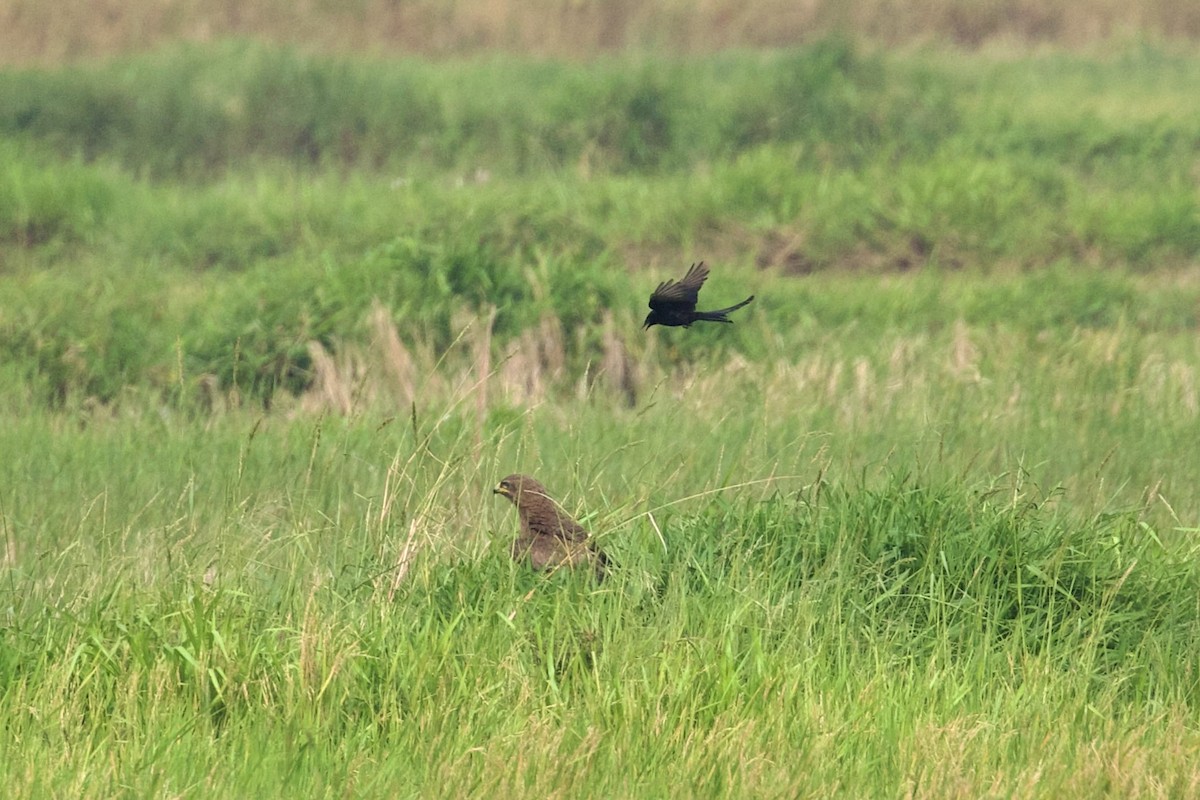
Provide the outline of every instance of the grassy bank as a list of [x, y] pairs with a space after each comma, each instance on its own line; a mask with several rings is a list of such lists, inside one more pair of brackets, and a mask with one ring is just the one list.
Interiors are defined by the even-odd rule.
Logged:
[[[724, 55], [710, 60], [576, 66], [515, 61], [445, 65], [333, 61], [249, 45], [167, 52], [88, 70], [7, 73], [1, 95], [0, 247], [5, 259], [0, 307], [0, 348], [18, 394], [59, 407], [92, 399], [109, 405], [130, 388], [186, 404], [206, 385], [260, 404], [313, 386], [312, 341], [331, 352], [370, 343], [374, 303], [383, 305], [406, 348], [427, 350], [427, 369], [464, 330], [463, 320], [497, 305], [493, 345], [501, 350], [550, 316], [565, 328], [568, 386], [605, 353], [602, 325], [613, 314], [609, 345], [642, 360], [645, 341], [635, 323], [651, 286], [692, 259], [707, 258], [734, 284], [771, 287], [760, 305], [776, 316], [784, 349], [804, 346], [798, 316], [828, 328], [854, 314], [897, 317], [896, 303], [921, 302], [925, 314], [894, 322], [909, 333], [962, 318], [969, 325], [1007, 321], [1029, 333], [1051, 326], [1105, 327], [1124, 321], [1152, 331], [1176, 331], [1194, 324], [1194, 286], [1168, 278], [1166, 292], [1134, 276], [1184, 271], [1200, 251], [1200, 218], [1191, 170], [1200, 124], [1188, 101], [1198, 70], [1193, 60], [1144, 47], [1102, 61], [1058, 55], [1013, 63], [932, 55], [906, 58], [863, 55], [837, 40], [789, 53]], [[833, 271], [876, 274], [922, 269], [1007, 276], [952, 298], [927, 287], [897, 288], [896, 300], [824, 299], [807, 287], [810, 274]]]

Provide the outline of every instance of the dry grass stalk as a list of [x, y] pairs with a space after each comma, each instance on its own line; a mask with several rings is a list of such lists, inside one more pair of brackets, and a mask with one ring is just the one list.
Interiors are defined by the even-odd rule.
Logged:
[[556, 317], [546, 316], [541, 320], [536, 328], [524, 332], [506, 349], [504, 361], [497, 370], [497, 378], [501, 391], [508, 402], [517, 405], [537, 403], [545, 399], [551, 388], [561, 383], [565, 372], [566, 352], [561, 324]]
[[389, 603], [393, 602], [397, 591], [407, 575], [412, 561], [417, 549], [416, 538], [420, 520], [420, 516], [416, 516], [412, 520], [403, 546], [392, 573], [392, 580], [389, 587], [387, 596]]
[[379, 301], [375, 299], [370, 314], [370, 326], [374, 333], [373, 348], [379, 355], [383, 370], [387, 374], [395, 401], [401, 407], [408, 407], [415, 401], [417, 367], [412, 354], [404, 345], [400, 338], [390, 313]]
[[601, 347], [602, 353], [599, 372], [596, 376], [608, 389], [622, 398], [628, 407], [636, 406], [642, 380], [643, 366], [634, 361], [622, 337], [618, 335], [611, 313], [606, 312], [602, 324]]
[[970, 337], [968, 326], [964, 320], [957, 319], [954, 326], [950, 357], [950, 371], [956, 377], [972, 382], [979, 382], [982, 377], [978, 366], [979, 352]]
[[351, 388], [354, 371], [349, 358], [343, 357], [343, 364], [339, 365], [333, 356], [318, 341], [311, 341], [308, 345], [314, 376], [312, 387], [306, 394], [302, 406], [308, 410], [327, 409], [343, 415], [349, 415], [353, 409]]
[[488, 408], [488, 385], [491, 379], [491, 358], [492, 334], [497, 311], [496, 306], [490, 306], [483, 316], [482, 323], [478, 328], [474, 344], [474, 358], [476, 369], [475, 396], [476, 403], [474, 451], [477, 460], [481, 457], [483, 446], [483, 430]]

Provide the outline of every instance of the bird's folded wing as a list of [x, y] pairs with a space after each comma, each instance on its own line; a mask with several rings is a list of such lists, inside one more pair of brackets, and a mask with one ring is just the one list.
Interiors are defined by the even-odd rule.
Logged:
[[527, 509], [527, 524], [532, 534], [550, 536], [569, 542], [581, 542], [587, 539], [589, 535], [588, 531], [559, 509], [547, 498], [538, 498], [544, 501], [533, 504]]

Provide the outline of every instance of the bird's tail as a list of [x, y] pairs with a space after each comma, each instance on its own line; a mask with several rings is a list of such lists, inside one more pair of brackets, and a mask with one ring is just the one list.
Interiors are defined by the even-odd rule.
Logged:
[[733, 306], [723, 309], [711, 311], [702, 311], [696, 312], [696, 316], [697, 320], [724, 322], [728, 323], [733, 322], [727, 318], [728, 314], [741, 308], [750, 303], [755, 298], [751, 295], [749, 298]]
[[610, 566], [610, 562], [606, 554], [602, 551], [598, 549], [594, 551], [594, 563], [595, 575], [597, 583], [602, 582], [607, 575]]

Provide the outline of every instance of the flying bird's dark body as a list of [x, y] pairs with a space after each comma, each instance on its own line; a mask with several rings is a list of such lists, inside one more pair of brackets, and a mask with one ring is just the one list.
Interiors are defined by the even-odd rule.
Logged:
[[709, 273], [708, 268], [701, 262], [693, 265], [681, 281], [669, 280], [662, 282], [652, 294], [649, 301], [650, 312], [644, 322], [644, 329], [656, 325], [689, 327], [695, 321], [733, 322], [726, 315], [752, 302], [754, 296], [728, 308], [711, 311], [697, 311], [698, 294]]
[[588, 531], [563, 511], [548, 495], [544, 486], [530, 476], [514, 474], [502, 479], [493, 492], [507, 497], [517, 508], [522, 528], [512, 547], [512, 557], [518, 561], [527, 561], [534, 569], [541, 570], [592, 563], [598, 580], [604, 577], [608, 563], [606, 555], [591, 545]]

